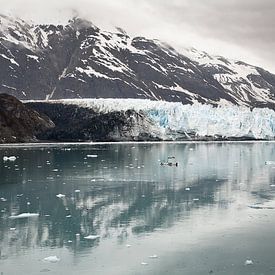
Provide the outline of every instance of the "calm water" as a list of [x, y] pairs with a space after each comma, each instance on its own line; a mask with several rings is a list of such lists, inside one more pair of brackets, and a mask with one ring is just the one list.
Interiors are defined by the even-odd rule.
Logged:
[[[77, 145], [51, 145], [39, 147], [0, 148], [0, 275], [27, 274], [177, 274], [275, 274], [275, 164], [266, 161], [275, 161], [275, 143], [190, 143], [188, 144], [109, 144]], [[179, 167], [160, 166], [160, 161], [165, 161], [168, 156], [176, 156]], [[36, 213], [40, 216], [25, 218], [9, 218], [24, 213]], [[17, 156], [16, 161], [3, 161], [3, 156]], [[50, 256], [57, 256], [57, 262], [49, 262], [44, 259]], [[245, 265], [245, 260], [252, 260], [253, 265]], [[90, 235], [97, 236], [94, 240], [84, 238]]]

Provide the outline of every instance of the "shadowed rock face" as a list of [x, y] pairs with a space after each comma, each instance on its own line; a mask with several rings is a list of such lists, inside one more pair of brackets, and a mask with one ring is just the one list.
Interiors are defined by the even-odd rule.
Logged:
[[132, 38], [123, 32], [112, 33], [101, 30], [89, 22], [76, 17], [65, 26], [43, 25], [33, 25], [21, 20], [0, 16], [0, 86], [2, 91], [15, 96], [20, 99], [98, 98], [132, 98], [173, 101], [188, 103], [198, 102], [218, 105], [225, 102], [253, 107], [275, 107], [275, 75], [257, 67], [242, 62], [238, 62], [217, 56], [211, 56], [206, 53], [197, 51], [193, 49], [186, 49], [179, 52], [162, 42], [141, 37]]
[[22, 103], [14, 97], [10, 95], [4, 94], [0, 94], [0, 143], [7, 143], [26, 142], [37, 141], [36, 135], [37, 135], [49, 129], [54, 127], [54, 123], [45, 115], [41, 115], [37, 112], [28, 108]]
[[67, 105], [59, 103], [37, 102], [24, 103], [26, 106], [31, 108], [50, 117], [54, 123], [55, 127], [39, 134], [38, 138], [42, 140], [59, 141], [63, 142], [68, 141], [137, 141], [158, 140], [160, 139], [150, 133], [150, 127], [151, 122], [143, 114], [130, 110], [123, 112], [116, 111], [107, 113], [94, 112], [94, 110], [80, 107], [76, 105]]

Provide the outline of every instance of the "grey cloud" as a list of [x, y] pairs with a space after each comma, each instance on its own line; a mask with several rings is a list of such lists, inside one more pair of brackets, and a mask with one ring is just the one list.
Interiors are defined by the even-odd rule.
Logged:
[[65, 21], [77, 11], [80, 15], [92, 21], [97, 25], [106, 29], [111, 29], [115, 26], [120, 26], [132, 35], [143, 35], [153, 38], [159, 38], [179, 48], [183, 46], [194, 46], [202, 50], [246, 61], [264, 67], [275, 72], [275, 64], [273, 64], [275, 43], [275, 0], [269, 0], [155, 0], [77, 0], [57, 0], [9, 0], [0, 0], [1, 12], [14, 14], [18, 16], [44, 22], [55, 21]]

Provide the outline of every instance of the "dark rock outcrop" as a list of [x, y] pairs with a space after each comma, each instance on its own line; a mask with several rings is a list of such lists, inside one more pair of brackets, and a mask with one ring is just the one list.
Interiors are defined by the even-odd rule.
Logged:
[[39, 134], [38, 138], [42, 140], [46, 140], [63, 142], [94, 141], [138, 141], [159, 140], [159, 138], [152, 134], [147, 130], [151, 123], [143, 114], [130, 110], [123, 112], [116, 111], [107, 113], [96, 112], [92, 109], [80, 107], [76, 105], [68, 105], [60, 103], [40, 102], [27, 102], [26, 106], [46, 115], [51, 118], [55, 125], [55, 127]]
[[45, 131], [54, 127], [54, 123], [45, 115], [41, 115], [37, 112], [28, 108], [22, 103], [14, 97], [10, 95], [4, 94], [0, 94], [0, 143], [7, 143], [28, 142], [37, 141], [36, 136], [44, 132]]

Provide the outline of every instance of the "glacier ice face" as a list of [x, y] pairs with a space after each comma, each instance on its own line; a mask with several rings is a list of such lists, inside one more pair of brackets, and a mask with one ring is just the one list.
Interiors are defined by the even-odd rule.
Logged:
[[[90, 108], [97, 112], [106, 113], [114, 111], [122, 111], [133, 110], [143, 114], [150, 122], [150, 130], [154, 129], [155, 135], [164, 140], [179, 140], [184, 137], [195, 138], [211, 137], [234, 138], [274, 139], [275, 133], [275, 112], [267, 108], [255, 108], [252, 110], [246, 107], [241, 107], [233, 105], [214, 107], [210, 105], [205, 105], [198, 103], [191, 105], [184, 105], [179, 102], [174, 103], [163, 101], [155, 101], [139, 99], [68, 99], [64, 100], [60, 100], [46, 101], [56, 103], [71, 104], [86, 108]], [[141, 132], [146, 132], [146, 129], [137, 129]]]

